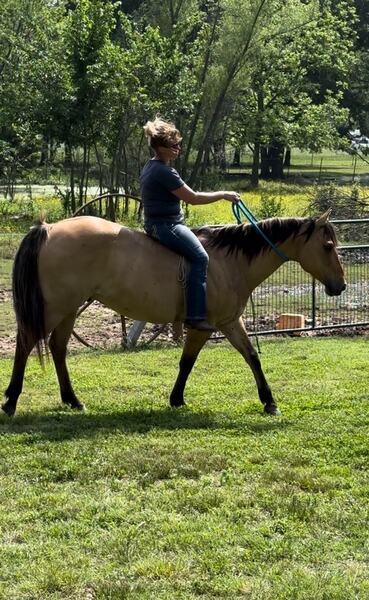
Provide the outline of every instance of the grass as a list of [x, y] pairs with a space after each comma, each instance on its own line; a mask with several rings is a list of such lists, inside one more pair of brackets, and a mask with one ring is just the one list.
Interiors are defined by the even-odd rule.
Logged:
[[[355, 176], [369, 174], [369, 157], [367, 156], [362, 158], [353, 156], [347, 152], [326, 150], [313, 154], [294, 148], [292, 149], [291, 166], [289, 169], [285, 168], [285, 175], [290, 177], [299, 176], [307, 177], [311, 179], [330, 178], [339, 180], [341, 176], [345, 176], [346, 180]], [[247, 163], [247, 172], [251, 173], [252, 157], [251, 153], [245, 152], [242, 156], [242, 160]], [[230, 168], [230, 172], [239, 172], [239, 169]]]
[[329, 151], [324, 151], [314, 154], [310, 154], [305, 151], [300, 151], [294, 148], [292, 156], [292, 170], [299, 170], [303, 172], [318, 173], [322, 170], [323, 176], [329, 173], [333, 176], [347, 175], [350, 176], [355, 172], [357, 175], [362, 174], [368, 174], [369, 170], [368, 157], [361, 158], [351, 155], [346, 152], [339, 151], [335, 152]]
[[[315, 185], [301, 185], [288, 182], [261, 182], [257, 189], [247, 189], [249, 184], [243, 177], [239, 179], [214, 183], [213, 189], [232, 189], [239, 192], [243, 200], [257, 218], [264, 218], [268, 216], [307, 216], [309, 203], [317, 189]], [[43, 196], [34, 196], [32, 200], [24, 196], [20, 196], [14, 201], [0, 199], [0, 234], [14, 234], [27, 232], [32, 223], [43, 214], [48, 222], [54, 222], [63, 218], [63, 209], [59, 198], [45, 195]], [[222, 201], [213, 204], [194, 206], [188, 206], [187, 222], [189, 226], [200, 226], [206, 224], [213, 224], [234, 223], [235, 219], [229, 202]], [[122, 217], [122, 222], [130, 227], [143, 226], [137, 222], [136, 203], [132, 202], [129, 206], [129, 214]], [[360, 186], [360, 198], [367, 198], [369, 193], [369, 187]], [[343, 194], [350, 194], [353, 186], [347, 185], [339, 187]]]
[[[263, 416], [250, 371], [245, 369], [242, 358], [225, 344], [204, 349], [190, 378], [187, 391], [188, 408], [174, 412], [167, 408], [167, 399], [176, 374], [180, 351], [175, 349], [148, 350], [124, 355], [87, 353], [70, 356], [69, 362], [77, 394], [88, 406], [87, 414], [73, 414], [60, 406], [54, 373], [50, 365], [43, 376], [34, 358], [29, 365], [18, 414], [13, 420], [0, 417], [0, 502], [1, 557], [0, 597], [24, 600], [184, 599], [315, 600], [364, 600], [369, 596], [368, 541], [368, 394], [367, 340], [363, 339], [330, 339], [265, 340], [262, 345], [264, 369], [284, 415], [278, 419]], [[0, 360], [0, 384], [5, 389], [10, 375], [11, 360]]]

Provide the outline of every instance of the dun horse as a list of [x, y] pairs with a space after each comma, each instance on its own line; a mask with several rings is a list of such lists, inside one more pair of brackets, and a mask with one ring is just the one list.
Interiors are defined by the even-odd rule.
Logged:
[[[66, 364], [66, 349], [78, 309], [86, 299], [95, 299], [121, 314], [135, 319], [156, 323], [176, 322], [184, 319], [184, 293], [179, 277], [179, 257], [143, 233], [94, 217], [78, 217], [53, 224], [39, 223], [25, 236], [16, 255], [13, 273], [13, 295], [18, 327], [15, 357], [11, 381], [5, 393], [5, 402], [1, 408], [11, 417], [16, 411], [17, 401], [22, 389], [25, 367], [30, 352], [36, 345], [41, 361], [43, 349], [48, 342], [57, 372], [62, 402], [77, 410], [85, 407], [77, 398], [71, 384]], [[246, 333], [241, 316], [251, 292], [284, 262], [252, 225], [243, 225], [200, 228], [197, 233], [210, 255], [207, 291], [208, 320], [216, 326], [242, 355], [252, 370], [265, 412], [274, 415], [280, 413], [265, 377], [258, 357]], [[315, 219], [271, 219], [258, 223], [263, 233], [291, 259], [324, 284], [328, 295], [339, 295], [345, 288], [344, 274], [336, 249], [337, 243], [333, 228], [325, 214]], [[200, 351], [209, 337], [210, 333], [190, 329], [187, 334], [177, 378], [170, 396], [171, 407], [184, 405], [184, 389], [189, 375]]]

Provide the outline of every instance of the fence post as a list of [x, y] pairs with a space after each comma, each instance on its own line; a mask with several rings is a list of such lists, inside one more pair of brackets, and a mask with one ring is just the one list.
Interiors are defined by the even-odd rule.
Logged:
[[315, 278], [313, 278], [312, 283], [312, 323], [311, 328], [314, 330], [316, 327], [316, 282]]

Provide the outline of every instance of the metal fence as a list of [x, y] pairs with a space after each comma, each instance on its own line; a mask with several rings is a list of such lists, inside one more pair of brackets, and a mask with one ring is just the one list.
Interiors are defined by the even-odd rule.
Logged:
[[[323, 286], [305, 273], [297, 263], [291, 262], [286, 263], [255, 290], [253, 295], [254, 313], [250, 302], [246, 308], [245, 317], [247, 329], [252, 334], [272, 334], [296, 331], [309, 331], [333, 328], [365, 327], [369, 325], [369, 239], [369, 219], [359, 219], [350, 221], [335, 221], [339, 238], [348, 241], [339, 248], [344, 266], [348, 289], [339, 297], [329, 297], [325, 294]], [[15, 340], [15, 320], [12, 309], [11, 286], [11, 274], [13, 259], [22, 236], [17, 234], [0, 234], [0, 341]], [[299, 324], [291, 326], [291, 315], [295, 315]], [[117, 339], [119, 336], [118, 326], [114, 325]], [[97, 328], [93, 315], [93, 329]], [[105, 325], [101, 320], [100, 325], [102, 331]], [[368, 243], [357, 243], [366, 240]], [[88, 313], [84, 318], [88, 321]]]
[[[273, 334], [290, 332], [352, 327], [363, 327], [369, 325], [369, 219], [333, 220], [338, 232], [338, 238], [354, 242], [344, 243], [338, 248], [344, 268], [347, 282], [347, 290], [339, 297], [329, 297], [325, 294], [324, 286], [305, 273], [297, 263], [291, 262], [286, 263], [255, 290], [253, 294], [253, 303], [248, 304], [245, 317], [248, 331], [252, 333]], [[298, 323], [302, 326], [284, 327], [286, 323]], [[368, 243], [362, 244], [355, 242], [368, 239]]]

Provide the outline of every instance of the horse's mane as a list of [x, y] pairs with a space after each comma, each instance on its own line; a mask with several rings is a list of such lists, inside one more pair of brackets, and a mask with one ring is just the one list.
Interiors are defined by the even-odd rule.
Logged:
[[[197, 236], [201, 237], [203, 243], [206, 248], [225, 248], [229, 254], [240, 251], [247, 256], [249, 260], [254, 259], [259, 253], [271, 248], [269, 244], [251, 224], [242, 224], [238, 225], [210, 226], [202, 227], [194, 230]], [[258, 222], [258, 226], [272, 243], [276, 245], [282, 243], [292, 236], [294, 238], [300, 235], [304, 235], [305, 242], [309, 240], [315, 228], [317, 218], [271, 218]], [[336, 235], [333, 227], [330, 223], [326, 223], [325, 228], [325, 236], [337, 245]]]

